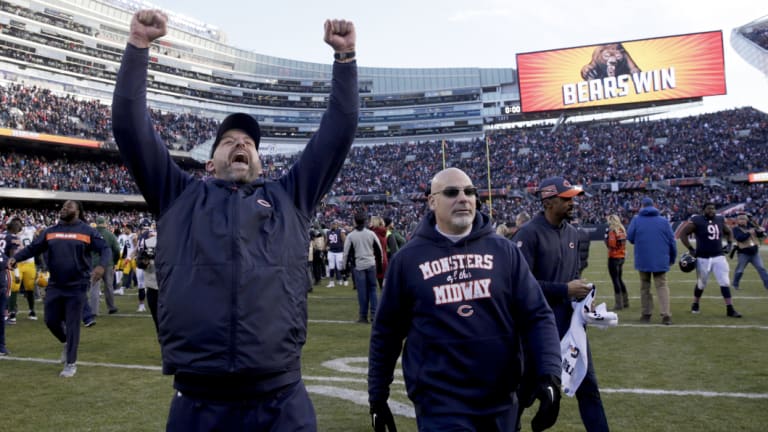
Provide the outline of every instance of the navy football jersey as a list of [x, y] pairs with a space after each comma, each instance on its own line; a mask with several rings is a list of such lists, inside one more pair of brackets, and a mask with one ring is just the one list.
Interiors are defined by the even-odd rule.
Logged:
[[711, 220], [702, 215], [693, 215], [689, 220], [695, 227], [694, 232], [696, 240], [696, 257], [707, 258], [723, 255], [722, 246], [722, 239], [724, 235], [724, 216], [716, 215]]
[[12, 257], [14, 253], [22, 247], [21, 240], [19, 236], [6, 231], [0, 238], [0, 249], [7, 257]]
[[342, 230], [337, 228], [338, 229], [333, 229], [329, 230], [327, 235], [328, 241], [329, 251], [335, 253], [343, 253], [344, 247], [342, 239]]

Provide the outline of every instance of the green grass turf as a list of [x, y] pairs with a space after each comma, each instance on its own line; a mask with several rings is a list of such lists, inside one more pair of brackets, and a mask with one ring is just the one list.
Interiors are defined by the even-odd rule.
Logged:
[[[676, 268], [669, 273], [672, 301], [673, 326], [661, 326], [657, 308], [651, 324], [640, 324], [639, 278], [633, 268], [631, 247], [623, 275], [631, 295], [629, 310], [620, 311], [619, 328], [589, 330], [595, 364], [609, 423], [614, 431], [642, 432], [653, 431], [768, 431], [768, 295], [753, 268], [748, 267], [739, 291], [734, 291], [734, 302], [744, 319], [727, 319], [720, 291], [713, 278], [709, 281], [699, 315], [689, 314], [695, 274], [683, 274]], [[149, 313], [136, 313], [136, 290], [131, 290], [127, 296], [117, 297], [120, 315], [99, 317], [96, 326], [82, 329], [77, 375], [71, 379], [59, 378], [61, 345], [49, 334], [42, 320], [31, 321], [26, 318], [26, 304], [22, 300], [18, 324], [6, 327], [7, 344], [12, 356], [0, 360], [0, 431], [163, 431], [172, 392], [170, 377], [161, 376], [159, 351]], [[354, 323], [357, 317], [356, 294], [350, 287], [327, 288], [325, 281], [309, 295], [309, 335], [303, 358], [305, 381], [315, 405], [320, 431], [371, 431], [366, 400], [366, 359], [370, 326]], [[594, 241], [585, 277], [598, 285], [598, 302], [613, 304], [612, 288], [607, 274], [605, 246]], [[575, 399], [564, 398], [560, 417], [553, 431], [583, 431]], [[408, 405], [401, 377], [396, 377], [391, 400]], [[398, 431], [416, 431], [414, 419], [397, 415]], [[532, 412], [525, 412], [523, 431], [528, 429]], [[39, 316], [43, 303], [37, 303]]]

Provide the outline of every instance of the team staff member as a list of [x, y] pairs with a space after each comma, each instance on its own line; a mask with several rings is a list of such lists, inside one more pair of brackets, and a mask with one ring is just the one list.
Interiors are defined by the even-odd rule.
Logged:
[[521, 343], [525, 344], [535, 361], [533, 373], [539, 376], [541, 405], [533, 424], [533, 430], [543, 430], [553, 425], [558, 416], [560, 391], [560, 349], [553, 314], [519, 250], [509, 240], [495, 234], [488, 216], [475, 211], [477, 190], [464, 172], [456, 168], [448, 168], [433, 177], [429, 199], [430, 211], [418, 226], [411, 240], [393, 256], [371, 335], [368, 378], [370, 407], [375, 431], [396, 430], [387, 402], [394, 369], [405, 339], [402, 363], [408, 396], [414, 402], [419, 431], [457, 430], [485, 432], [514, 430], [518, 413], [515, 391], [521, 377], [522, 359]]
[[[513, 239], [520, 248], [534, 276], [538, 281], [555, 316], [560, 340], [570, 327], [573, 310], [571, 303], [573, 299], [582, 300], [593, 288], [579, 277], [580, 261], [578, 248], [579, 236], [577, 229], [567, 222], [573, 218], [575, 197], [584, 193], [582, 189], [574, 186], [563, 177], [552, 177], [542, 181], [539, 186], [539, 193], [544, 210], [536, 215], [531, 221], [521, 227]], [[582, 420], [588, 432], [603, 432], [609, 430], [604, 408], [601, 400], [590, 348], [587, 344], [588, 371], [576, 393]], [[528, 386], [520, 391], [521, 406], [525, 407], [530, 401]]]
[[[695, 314], [700, 313], [700, 299], [706, 286], [710, 273], [714, 273], [726, 305], [726, 316], [739, 319], [743, 316], [735, 310], [732, 304], [729, 275], [729, 266], [725, 256], [730, 250], [732, 246], [732, 233], [730, 229], [725, 223], [722, 215], [716, 215], [716, 209], [715, 204], [710, 202], [703, 205], [703, 215], [693, 215], [681, 232], [680, 239], [684, 246], [688, 249], [690, 254], [696, 257], [697, 282], [694, 288], [694, 300], [691, 307], [691, 312]], [[690, 243], [689, 236], [695, 234], [696, 242], [695, 250]], [[722, 242], [724, 236], [727, 240], [726, 252], [724, 254]]]
[[123, 158], [153, 214], [157, 216], [157, 246], [155, 260], [159, 285], [158, 320], [164, 373], [173, 375], [177, 392], [171, 403], [167, 431], [247, 430], [270, 431], [316, 431], [315, 411], [301, 378], [301, 351], [306, 339], [308, 278], [306, 270], [309, 224], [317, 204], [330, 189], [349, 152], [356, 131], [359, 109], [354, 24], [344, 20], [326, 20], [324, 40], [336, 51], [329, 104], [316, 131], [298, 160], [281, 179], [264, 180], [259, 156], [260, 128], [254, 117], [244, 113], [231, 114], [220, 124], [206, 168], [212, 179], [198, 180], [177, 166], [153, 126], [147, 107], [149, 44], [166, 34], [167, 16], [158, 10], [143, 10], [134, 14], [113, 98], [112, 117], [115, 138]]
[[[111, 249], [98, 231], [80, 219], [84, 213], [81, 202], [69, 200], [61, 206], [59, 223], [42, 231], [31, 244], [16, 253], [8, 262], [9, 268], [13, 268], [17, 263], [39, 254], [43, 254], [50, 273], [44, 304], [45, 323], [51, 333], [64, 344], [63, 360], [65, 365], [60, 377], [73, 377], [76, 372], [77, 349], [79, 345], [80, 331], [79, 323], [81, 319], [87, 291], [92, 281], [100, 279], [103, 275], [106, 267], [112, 263]], [[100, 258], [98, 267], [91, 268], [92, 252], [98, 253]]]
[[[101, 283], [103, 280], [104, 286], [104, 296], [109, 314], [114, 314], [119, 311], [114, 302], [114, 266], [119, 258], [120, 254], [120, 248], [116, 238], [112, 232], [106, 227], [106, 219], [100, 216], [96, 218], [96, 229], [102, 236], [110, 248], [112, 256], [112, 261], [105, 267], [105, 271], [101, 279], [96, 280], [92, 283], [88, 293], [87, 301], [90, 306], [91, 317], [84, 317], [86, 322], [90, 322], [89, 318], [94, 319], [99, 313]], [[93, 254], [93, 264], [96, 266], [100, 259], [99, 254]]]

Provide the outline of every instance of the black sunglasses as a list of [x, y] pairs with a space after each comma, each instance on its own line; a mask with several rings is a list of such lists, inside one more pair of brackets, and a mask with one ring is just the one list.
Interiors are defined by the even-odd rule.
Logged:
[[464, 192], [465, 196], [469, 197], [477, 195], [477, 188], [472, 186], [462, 188], [452, 187], [448, 187], [438, 192], [435, 192], [435, 194], [442, 194], [446, 197], [453, 198], [457, 197], [460, 191]]

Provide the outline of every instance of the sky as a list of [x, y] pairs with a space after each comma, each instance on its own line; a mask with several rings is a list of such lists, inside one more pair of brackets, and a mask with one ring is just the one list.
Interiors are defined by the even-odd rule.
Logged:
[[511, 0], [389, 0], [382, 1], [344, 0], [284, 0], [280, 1], [206, 0], [145, 0], [157, 6], [216, 26], [226, 34], [229, 45], [263, 54], [305, 61], [330, 64], [332, 51], [322, 40], [324, 19], [342, 18], [354, 21], [357, 34], [356, 46], [358, 65], [374, 67], [448, 67], [515, 68], [515, 57], [517, 53], [717, 30], [723, 30], [727, 95], [705, 97], [703, 107], [681, 113], [708, 112], [749, 105], [768, 113], [768, 78], [741, 58], [730, 45], [731, 30], [768, 14], [768, 3], [764, 0], [733, 0], [706, 2], [700, 0], [582, 1], [544, 0], [526, 2]]

